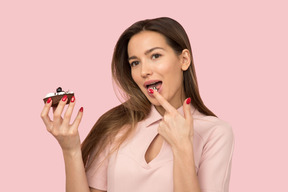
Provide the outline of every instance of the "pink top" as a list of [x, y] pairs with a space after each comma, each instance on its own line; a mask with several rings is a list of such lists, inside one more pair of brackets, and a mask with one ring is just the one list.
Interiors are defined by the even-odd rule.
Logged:
[[[111, 192], [164, 192], [173, 192], [173, 155], [169, 144], [164, 141], [161, 149], [158, 155], [152, 161], [147, 164], [145, 160], [145, 154], [154, 137], [158, 134], [157, 129], [162, 117], [153, 106], [151, 112], [148, 118], [138, 123], [136, 131], [131, 139], [122, 144], [118, 152], [111, 155], [109, 159], [105, 158], [109, 151], [109, 146], [93, 164], [87, 172], [87, 178], [90, 187], [101, 190]], [[193, 141], [195, 165], [198, 178], [202, 192], [229, 192], [229, 185], [231, 166], [231, 162], [234, 144], [234, 137], [231, 127], [225, 122], [213, 116], [205, 116], [192, 107], [191, 113], [193, 113], [194, 123], [194, 136]], [[183, 115], [183, 106], [177, 110]]]

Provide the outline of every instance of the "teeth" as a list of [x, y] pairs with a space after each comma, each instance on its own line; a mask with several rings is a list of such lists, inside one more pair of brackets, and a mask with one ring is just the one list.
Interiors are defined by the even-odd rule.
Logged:
[[157, 91], [159, 90], [155, 87], [152, 88]]

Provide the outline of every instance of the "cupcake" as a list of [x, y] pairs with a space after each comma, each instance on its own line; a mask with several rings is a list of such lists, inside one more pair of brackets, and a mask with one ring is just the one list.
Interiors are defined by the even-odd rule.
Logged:
[[69, 104], [71, 99], [74, 95], [74, 93], [73, 92], [68, 90], [69, 91], [63, 91], [61, 87], [59, 87], [56, 89], [56, 93], [48, 93], [43, 100], [45, 104], [50, 97], [52, 100], [52, 107], [57, 107], [57, 106], [59, 102], [65, 94], [66, 96], [67, 94], [67, 98], [68, 100], [66, 104]]

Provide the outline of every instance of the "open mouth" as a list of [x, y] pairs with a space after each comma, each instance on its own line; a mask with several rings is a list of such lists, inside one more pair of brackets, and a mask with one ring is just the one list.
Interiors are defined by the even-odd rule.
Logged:
[[159, 91], [160, 87], [161, 89], [162, 81], [158, 81], [156, 82], [152, 82], [154, 83], [148, 84], [146, 86], [147, 90], [150, 89], [155, 89], [153, 90]]

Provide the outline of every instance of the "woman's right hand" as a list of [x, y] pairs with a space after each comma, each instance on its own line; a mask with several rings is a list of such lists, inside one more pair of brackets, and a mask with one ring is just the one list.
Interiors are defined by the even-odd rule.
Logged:
[[50, 109], [52, 104], [52, 102], [51, 98], [49, 98], [44, 107], [41, 113], [41, 117], [46, 127], [47, 131], [51, 133], [57, 140], [61, 147], [64, 153], [65, 152], [72, 153], [77, 151], [77, 150], [81, 149], [81, 143], [79, 134], [78, 129], [80, 123], [83, 115], [83, 107], [81, 107], [73, 123], [71, 125], [70, 123], [71, 117], [75, 104], [75, 97], [73, 96], [65, 113], [63, 117], [61, 116], [68, 99], [67, 100], [67, 96], [64, 96], [59, 103], [57, 107], [58, 108], [53, 108], [53, 120], [50, 119], [49, 114]]

